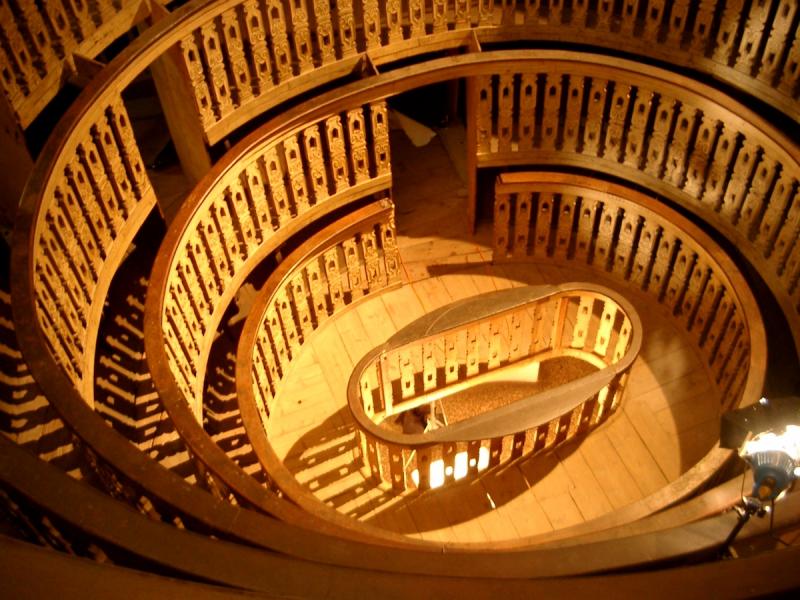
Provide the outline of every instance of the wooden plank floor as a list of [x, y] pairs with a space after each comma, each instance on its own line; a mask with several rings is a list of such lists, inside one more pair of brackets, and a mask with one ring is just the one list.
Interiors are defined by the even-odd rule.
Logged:
[[590, 280], [618, 290], [619, 285], [589, 270], [538, 264], [493, 266], [487, 244], [490, 232], [484, 228], [473, 238], [463, 235], [462, 184], [456, 177], [441, 146], [436, 139], [428, 148], [394, 157], [400, 174], [411, 167], [402, 160], [422, 160], [426, 169], [412, 177], [398, 177], [396, 191], [398, 236], [406, 284], [400, 289], [365, 300], [324, 324], [312, 337], [290, 369], [275, 401], [269, 434], [276, 451], [299, 481], [326, 503], [351, 516], [397, 532], [431, 541], [488, 542], [526, 537], [582, 523], [639, 500], [680, 476], [716, 444], [719, 430], [719, 398], [693, 346], [664, 311], [641, 294], [620, 289], [634, 304], [643, 320], [644, 344], [633, 368], [621, 411], [586, 438], [549, 454], [510, 465], [502, 471], [421, 494], [414, 492], [399, 496], [367, 479], [352, 459], [356, 438], [345, 396], [346, 383], [357, 360], [409, 322], [446, 303], [475, 294], [520, 285]]

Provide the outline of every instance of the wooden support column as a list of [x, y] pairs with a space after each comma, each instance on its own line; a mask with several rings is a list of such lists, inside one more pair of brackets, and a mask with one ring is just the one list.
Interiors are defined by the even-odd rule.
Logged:
[[[155, 86], [176, 151], [185, 175], [193, 184], [199, 181], [212, 166], [206, 143], [206, 138], [200, 116], [195, 109], [196, 103], [189, 76], [179, 49], [175, 45], [152, 63], [150, 68]], [[152, 3], [153, 20], [158, 20], [170, 13], [160, 4]]]
[[23, 189], [32, 170], [34, 162], [28, 150], [23, 131], [7, 98], [4, 94], [0, 93], [0, 185], [2, 189], [0, 193], [0, 225], [9, 226], [13, 224], [16, 211]]

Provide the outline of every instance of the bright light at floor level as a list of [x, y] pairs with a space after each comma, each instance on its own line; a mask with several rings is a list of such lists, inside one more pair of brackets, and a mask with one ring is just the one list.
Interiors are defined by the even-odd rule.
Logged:
[[[470, 466], [476, 467], [476, 458], [469, 459], [466, 451], [456, 453], [454, 460], [454, 466], [445, 467], [443, 459], [437, 459], [431, 463], [429, 481], [431, 488], [437, 488], [444, 485], [446, 477], [452, 476], [456, 480], [464, 478], [467, 474]], [[479, 449], [477, 463], [477, 470], [482, 472], [489, 464], [489, 449], [481, 446]], [[419, 487], [419, 473], [417, 469], [411, 471], [411, 478], [415, 485]]]

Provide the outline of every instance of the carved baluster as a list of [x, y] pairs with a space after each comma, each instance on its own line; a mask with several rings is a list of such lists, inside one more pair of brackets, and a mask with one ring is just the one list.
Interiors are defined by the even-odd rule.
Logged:
[[612, 271], [624, 279], [628, 279], [632, 269], [633, 247], [634, 242], [642, 221], [638, 214], [634, 214], [631, 210], [624, 210], [617, 242], [615, 246], [615, 253], [613, 258]]
[[208, 129], [215, 123], [217, 119], [214, 113], [212, 100], [210, 92], [200, 59], [200, 54], [192, 33], [190, 35], [182, 39], [179, 44], [190, 79], [196, 101], [196, 106], [204, 129]]
[[249, 204], [240, 179], [236, 178], [231, 180], [229, 190], [229, 206], [238, 223], [238, 229], [244, 245], [246, 256], [250, 256], [260, 242], [259, 227], [255, 216]]
[[237, 104], [241, 106], [253, 98], [253, 94], [248, 62], [244, 52], [244, 48], [239, 20], [235, 10], [229, 10], [222, 13], [221, 17], [223, 34], [229, 62], [231, 69]]
[[782, 226], [788, 223], [788, 219], [783, 219], [788, 206], [792, 206], [792, 199], [795, 193], [795, 180], [792, 174], [787, 170], [782, 170], [770, 197], [762, 219], [757, 237], [755, 241], [756, 247], [765, 258], [771, 258], [777, 235], [782, 230]]
[[745, 138], [736, 157], [731, 176], [726, 186], [720, 210], [721, 214], [732, 223], [736, 223], [758, 157], [758, 146], [749, 140]]
[[603, 156], [614, 160], [618, 162], [622, 160], [623, 149], [622, 140], [626, 125], [627, 115], [631, 92], [631, 87], [627, 85], [615, 83], [610, 109], [603, 152]]
[[76, 195], [80, 200], [81, 209], [85, 212], [85, 218], [94, 234], [94, 238], [103, 257], [106, 256], [113, 240], [113, 233], [108, 225], [108, 218], [104, 209], [96, 197], [94, 191], [91, 187], [86, 171], [77, 156], [69, 164], [67, 168], [68, 175], [76, 189]]
[[791, 296], [794, 305], [797, 306], [797, 292], [798, 278], [800, 278], [800, 244], [796, 240], [786, 253], [786, 258], [783, 264], [783, 268], [780, 274], [780, 280], [783, 285], [788, 291]]
[[347, 123], [349, 143], [349, 154], [351, 162], [351, 168], [355, 178], [355, 183], [358, 184], [366, 181], [370, 179], [369, 166], [369, 158], [367, 148], [365, 129], [365, 121], [363, 109], [355, 109], [347, 112]]
[[611, 251], [614, 241], [613, 235], [616, 228], [617, 221], [621, 215], [621, 210], [614, 201], [607, 199], [604, 203], [597, 231], [592, 259], [592, 263], [601, 267], [606, 270], [610, 269], [612, 262], [612, 258]]
[[523, 327], [523, 321], [527, 322], [526, 316], [524, 311], [518, 311], [511, 314], [510, 318], [509, 333], [509, 349], [508, 360], [511, 364], [523, 357], [523, 351], [529, 347], [530, 343], [529, 335], [530, 331], [530, 327]]
[[42, 7], [49, 25], [49, 29], [53, 32], [53, 41], [60, 54], [66, 55], [72, 52], [76, 49], [80, 42], [73, 31], [70, 20], [61, 0], [43, 0]]
[[501, 260], [506, 258], [510, 251], [512, 242], [509, 238], [510, 234], [510, 227], [511, 195], [507, 193], [496, 193], [494, 204], [493, 231], [494, 244], [493, 245], [493, 260]]
[[638, 0], [623, 0], [622, 5], [620, 19], [620, 26], [619, 31], [620, 35], [626, 38], [632, 38], [636, 30], [637, 22], [637, 17], [640, 1]]
[[204, 54], [209, 71], [211, 80], [210, 90], [218, 116], [222, 120], [234, 110], [230, 89], [224, 62], [224, 56], [220, 44], [220, 40], [214, 22], [203, 24], [200, 30]]
[[513, 133], [513, 112], [514, 90], [514, 78], [513, 74], [499, 75], [498, 96], [498, 109], [497, 126], [498, 152], [510, 152]]
[[523, 73], [520, 78], [519, 101], [519, 109], [516, 117], [518, 121], [517, 134], [518, 137], [517, 142], [519, 151], [523, 152], [533, 150], [536, 133], [536, 105], [537, 87], [536, 74]]
[[628, 132], [625, 145], [624, 158], [623, 160], [624, 164], [637, 169], [641, 168], [644, 156], [646, 143], [645, 137], [647, 124], [652, 108], [652, 101], [654, 96], [651, 91], [638, 88], [630, 120]]
[[281, 378], [281, 373], [278, 361], [272, 343], [270, 339], [265, 314], [265, 319], [262, 323], [259, 331], [257, 348], [262, 359], [268, 374], [270, 384], [269, 388], [272, 394], [276, 393], [277, 385]]
[[729, 321], [736, 309], [734, 303], [730, 300], [728, 291], [724, 287], [720, 286], [720, 299], [716, 308], [712, 308], [707, 318], [707, 322], [708, 326], [706, 334], [700, 339], [700, 345], [703, 350], [703, 354], [706, 358], [707, 364], [711, 365], [715, 359], [720, 343], [722, 336]]
[[[21, 14], [17, 22], [22, 27], [27, 30], [31, 44], [31, 52], [39, 56], [30, 56], [40, 76], [45, 77], [53, 65], [58, 63], [59, 59], [54, 50], [55, 45], [52, 40], [44, 20], [44, 15], [38, 7], [29, 2], [18, 2], [17, 7]], [[14, 47], [16, 36], [9, 31], [15, 28], [9, 24], [14, 22], [13, 17], [11, 22], [6, 20], [10, 14], [7, 5], [0, 6], [0, 20], [3, 24], [3, 30], [10, 45]]]
[[596, 16], [596, 28], [599, 32], [606, 33], [610, 32], [612, 27], [612, 20], [614, 9], [614, 0], [597, 0], [596, 10], [595, 8]]
[[263, 242], [270, 234], [272, 229], [276, 229], [279, 225], [277, 215], [270, 205], [267, 199], [263, 173], [259, 165], [259, 161], [254, 161], [244, 168], [243, 176], [246, 182], [245, 189], [247, 191], [251, 206], [255, 216], [254, 221], [257, 227], [257, 232], [259, 243]]
[[453, 0], [455, 3], [455, 29], [461, 29], [470, 27], [470, 6], [471, 4], [470, 0]]
[[695, 128], [697, 111], [693, 108], [683, 104], [678, 113], [672, 139], [669, 145], [666, 160], [664, 178], [673, 185], [679, 188], [683, 185], [686, 172], [686, 167], [688, 159], [688, 146]]
[[291, 282], [288, 286], [288, 291], [291, 296], [291, 301], [297, 315], [297, 319], [303, 340], [307, 340], [308, 335], [313, 331], [314, 325], [311, 314], [311, 309], [309, 304], [310, 294], [303, 270], [301, 271], [292, 278]]
[[401, 0], [386, 0], [384, 8], [388, 32], [388, 40], [389, 44], [395, 43], [403, 40], [402, 21], [403, 23], [402, 12], [402, 5]]
[[86, 258], [92, 279], [96, 281], [98, 274], [101, 269], [105, 256], [102, 250], [95, 231], [83, 213], [82, 204], [78, 202], [72, 189], [70, 173], [66, 173], [64, 177], [58, 179], [53, 193], [61, 215], [54, 211], [55, 223], [63, 234], [63, 239], [67, 244], [72, 243], [78, 246]]
[[723, 125], [718, 137], [706, 180], [706, 186], [702, 198], [703, 202], [716, 208], [721, 201], [730, 165], [736, 145], [737, 132]]
[[378, 247], [376, 231], [372, 230], [362, 234], [360, 239], [361, 247], [361, 252], [363, 253], [366, 271], [368, 288], [371, 293], [386, 287], [386, 274], [381, 264], [381, 259]]
[[134, 190], [137, 198], [141, 199], [147, 196], [152, 190], [137, 144], [132, 131], [126, 109], [120, 98], [116, 98], [106, 110], [106, 114], [118, 140], [118, 149], [120, 158], [124, 161], [130, 179], [133, 183]]
[[291, 218], [291, 209], [285, 183], [284, 174], [284, 168], [278, 156], [277, 150], [274, 146], [265, 151], [264, 159], [269, 186], [271, 199], [280, 228]]
[[71, 331], [74, 327], [57, 302], [55, 296], [48, 283], [47, 278], [41, 271], [41, 264], [37, 264], [35, 269], [34, 282], [36, 309], [40, 324], [51, 347], [56, 361], [67, 373], [78, 387], [82, 379], [82, 368], [78, 360], [82, 355], [82, 349], [77, 345], [75, 334]]
[[208, 269], [211, 273], [211, 277], [204, 281], [214, 283], [216, 293], [220, 295], [224, 289], [226, 279], [223, 274], [214, 258], [216, 247], [214, 243], [213, 230], [210, 226], [206, 226], [202, 221], [198, 221], [193, 238], [196, 242], [194, 248], [196, 261], [201, 271]]
[[548, 21], [556, 25], [565, 22], [564, 16], [565, 12], [565, 0], [550, 0], [548, 8]]
[[476, 122], [477, 150], [479, 154], [485, 154], [492, 151], [492, 113], [493, 97], [491, 76], [480, 76], [475, 78], [478, 97], [477, 107]]
[[46, 256], [52, 263], [52, 256], [63, 256], [70, 270], [68, 275], [76, 281], [77, 285], [75, 297], [82, 304], [89, 304], [96, 284], [96, 278], [81, 248], [75, 240], [74, 233], [68, 226], [66, 221], [60, 210], [56, 207], [49, 210], [45, 219], [46, 225], [42, 229], [39, 250], [42, 256]]
[[602, 124], [604, 117], [604, 111], [608, 81], [604, 79], [593, 78], [590, 87], [586, 120], [584, 126], [584, 136], [582, 148], [582, 153], [590, 155], [598, 155]]
[[344, 306], [344, 293], [342, 283], [340, 250], [337, 246], [323, 253], [324, 270], [328, 289], [328, 293], [334, 313]]
[[[553, 193], [539, 192], [538, 197], [535, 226], [534, 227], [532, 245], [532, 255], [536, 257], [542, 258], [549, 255], [551, 226], [553, 217], [554, 203]], [[519, 204], [522, 205], [522, 201], [518, 200]]]
[[687, 282], [686, 288], [677, 311], [685, 327], [690, 331], [703, 293], [709, 278], [710, 271], [702, 257], [698, 256], [696, 260], [695, 266], [690, 277]]
[[571, 22], [573, 26], [581, 28], [586, 26], [588, 16], [589, 0], [573, 0], [572, 5], [571, 14], [572, 18]]
[[266, 0], [266, 11], [274, 60], [279, 82], [285, 81], [293, 77], [292, 59], [287, 30], [287, 21], [284, 12], [282, 0]]
[[310, 202], [308, 190], [308, 185], [305, 174], [305, 168], [301, 157], [299, 144], [296, 136], [290, 136], [283, 140], [283, 148], [284, 158], [288, 171], [290, 186], [291, 198], [296, 210], [296, 214], [301, 214], [310, 208]]
[[382, 44], [381, 39], [381, 23], [379, 3], [378, 0], [362, 0], [363, 4], [363, 27], [364, 35], [366, 39], [367, 49], [379, 48]]
[[306, 72], [315, 68], [313, 57], [313, 47], [311, 37], [309, 21], [309, 15], [305, 0], [291, 0], [289, 3], [291, 15], [292, 31], [292, 39], [296, 55], [298, 59], [299, 69], [301, 73]]
[[178, 277], [170, 287], [170, 300], [174, 299], [176, 308], [192, 339], [192, 350], [196, 358], [199, 354], [199, 347], [197, 343], [198, 338], [205, 333], [204, 318], [207, 318], [207, 311], [202, 310], [201, 304], [196, 297], [196, 290], [190, 287], [184, 276], [183, 278], [184, 273], [179, 271]]
[[593, 348], [593, 352], [602, 357], [606, 356], [617, 311], [617, 307], [611, 302], [605, 302], [603, 308]]
[[792, 96], [797, 89], [800, 76], [800, 37], [795, 37], [785, 61], [783, 71], [777, 88], [784, 94]]
[[375, 176], [391, 174], [390, 150], [388, 120], [385, 102], [369, 104], [369, 109], [371, 120], [372, 145], [373, 149], [375, 169]]
[[186, 277], [196, 281], [198, 288], [205, 299], [207, 305], [214, 305], [219, 298], [222, 292], [221, 283], [215, 276], [201, 248], [201, 242], [198, 237], [194, 237], [187, 242], [185, 249], [187, 260], [186, 269], [184, 269]]
[[652, 267], [651, 276], [648, 283], [648, 289], [661, 301], [663, 295], [670, 278], [670, 270], [672, 267], [673, 259], [677, 252], [678, 248], [677, 236], [672, 232], [667, 230], [663, 230], [659, 239], [654, 261]]
[[35, 262], [36, 283], [37, 295], [50, 304], [50, 313], [54, 320], [61, 325], [66, 326], [65, 339], [76, 352], [74, 358], [76, 368], [81, 371], [81, 364], [85, 359], [83, 352], [86, 336], [86, 304], [79, 299], [70, 287], [68, 278], [69, 268], [65, 257], [51, 253], [40, 246], [38, 250], [42, 253]]
[[761, 160], [756, 168], [748, 191], [742, 205], [737, 226], [739, 230], [744, 232], [751, 239], [756, 233], [758, 224], [767, 204], [771, 201], [769, 193], [776, 173], [776, 162], [765, 154], [761, 155]]
[[578, 199], [573, 195], [562, 194], [560, 200], [557, 216], [557, 227], [553, 255], [555, 259], [567, 260], [572, 243], [573, 228], [576, 215], [576, 211]]
[[329, 315], [329, 310], [322, 267], [318, 261], [312, 261], [306, 266], [307, 280], [308, 278], [312, 306], [316, 326], [318, 327]]
[[386, 223], [381, 223], [378, 225], [380, 238], [380, 242], [383, 253], [384, 262], [387, 281], [388, 286], [401, 280], [400, 261], [400, 256], [396, 241], [396, 231], [394, 217], [394, 211]]
[[343, 131], [341, 119], [338, 115], [326, 119], [325, 124], [327, 143], [330, 153], [329, 164], [331, 165], [332, 175], [336, 193], [341, 192], [350, 187], [349, 176]]
[[336, 10], [338, 21], [338, 30], [341, 53], [341, 57], [344, 58], [356, 54], [357, 50], [356, 45], [356, 31], [352, 4], [352, 0], [336, 0]]
[[242, 254], [239, 247], [239, 243], [231, 219], [223, 201], [213, 203], [209, 210], [214, 227], [222, 252], [215, 253], [221, 265], [223, 260], [230, 279], [234, 276], [242, 262]]
[[666, 0], [649, 0], [645, 14], [644, 28], [642, 38], [651, 43], [656, 43], [659, 37], [664, 19]]
[[327, 176], [322, 147], [322, 143], [318, 125], [313, 125], [302, 131], [303, 143], [309, 167], [309, 171], [311, 186], [313, 190], [314, 204], [317, 204], [327, 199], [329, 196]]
[[791, 26], [798, 8], [798, 0], [780, 0], [774, 18], [768, 38], [757, 73], [757, 78], [768, 85], [772, 86], [779, 73], [780, 58], [786, 45], [790, 42]]
[[446, 32], [448, 28], [448, 8], [449, 0], [432, 0], [432, 13], [433, 33], [437, 33]]
[[124, 225], [122, 214], [116, 194], [109, 181], [97, 146], [91, 137], [78, 147], [78, 152], [85, 170], [89, 175], [94, 195], [98, 200], [98, 205], [101, 209], [103, 218], [108, 224], [110, 236], [113, 240]]
[[660, 230], [657, 224], [654, 224], [643, 218], [638, 241], [633, 258], [630, 276], [629, 280], [640, 289], [646, 289], [650, 274], [652, 265], [655, 259], [655, 250]]
[[495, 0], [478, 0], [478, 24], [482, 26], [488, 26], [492, 24], [494, 13], [494, 6]]
[[410, 37], [415, 38], [425, 36], [426, 32], [425, 27], [425, 0], [408, 0], [409, 19], [410, 27]]
[[335, 43], [335, 37], [331, 20], [332, 4], [329, 0], [313, 0], [313, 9], [315, 26], [313, 28], [319, 49], [322, 64], [327, 64], [336, 60]]
[[742, 14], [743, 4], [743, 0], [729, 0], [725, 3], [712, 56], [713, 60], [726, 65], [735, 58], [735, 50], [736, 36]]
[[653, 128], [648, 145], [648, 153], [647, 162], [645, 166], [645, 172], [657, 178], [661, 177], [664, 163], [668, 149], [667, 143], [669, 134], [675, 114], [676, 101], [672, 99], [662, 96], [660, 99]]
[[721, 299], [724, 292], [724, 287], [714, 272], [709, 269], [709, 275], [702, 295], [697, 302], [697, 309], [690, 326], [690, 330], [697, 341], [699, 346], [702, 346], [706, 338], [706, 334], [714, 319]]
[[533, 200], [531, 192], [521, 192], [516, 195], [516, 202], [513, 204], [515, 216], [513, 238], [511, 242], [511, 249], [513, 256], [523, 258], [528, 256], [528, 244], [532, 226], [531, 218], [533, 213]]
[[542, 118], [541, 149], [556, 149], [559, 127], [561, 120], [560, 110], [562, 90], [562, 80], [560, 75], [548, 74], [545, 81], [545, 92]]
[[282, 377], [286, 372], [290, 358], [285, 333], [280, 322], [278, 312], [274, 304], [267, 307], [265, 314], [265, 319], [266, 327], [273, 349], [276, 365]]
[[684, 190], [693, 197], [699, 198], [704, 188], [706, 172], [713, 145], [716, 141], [719, 125], [717, 120], [704, 114], [701, 119], [687, 166]]
[[295, 321], [289, 296], [284, 285], [275, 292], [275, 303], [287, 346], [289, 359], [292, 359], [296, 357], [300, 348], [299, 331], [297, 323]]
[[671, 11], [669, 17], [666, 22], [666, 38], [665, 43], [673, 48], [678, 49], [681, 47], [684, 34], [687, 25], [690, 6], [690, 0], [675, 0], [671, 5]]
[[724, 332], [720, 346], [712, 366], [712, 371], [718, 384], [721, 380], [732, 359], [735, 354], [737, 345], [739, 342], [744, 330], [739, 315], [735, 314], [730, 320]]
[[466, 329], [465, 333], [466, 337], [465, 344], [466, 354], [465, 352], [466, 372], [466, 376], [470, 377], [479, 373], [480, 364], [479, 340], [480, 334], [479, 327], [473, 326]]
[[252, 83], [255, 93], [260, 94], [272, 88], [273, 83], [271, 60], [266, 40], [267, 35], [259, 0], [246, 0], [242, 6], [244, 24], [247, 37], [250, 43], [250, 54], [255, 73], [256, 81]]
[[668, 306], [675, 311], [677, 311], [682, 299], [684, 291], [692, 275], [697, 256], [691, 249], [681, 244], [676, 253], [675, 261], [666, 287], [663, 301]]
[[578, 137], [580, 125], [581, 110], [583, 102], [584, 81], [584, 77], [570, 74], [567, 95], [567, 100], [565, 109], [563, 135], [562, 148], [563, 151], [576, 152], [578, 148]]
[[710, 36], [716, 8], [717, 4], [717, 0], [700, 0], [697, 9], [694, 20], [692, 37], [690, 47], [692, 51], [697, 52], [701, 55], [706, 55], [709, 51]]
[[137, 200], [133, 183], [130, 179], [120, 155], [117, 143], [107, 117], [104, 115], [97, 123], [92, 133], [94, 144], [105, 166], [103, 170], [104, 176], [108, 178], [114, 190], [118, 202], [117, 207], [114, 211], [115, 216], [123, 220], [127, 218], [130, 211], [135, 205]]
[[766, 0], [754, 0], [751, 5], [749, 14], [742, 35], [739, 45], [734, 68], [739, 71], [743, 72], [750, 77], [757, 66], [756, 61], [759, 48], [764, 34], [764, 30], [767, 18], [769, 14], [771, 3]]
[[597, 201], [586, 198], [581, 198], [580, 208], [577, 226], [576, 243], [574, 251], [574, 259], [588, 262], [594, 236], [594, 227], [597, 211], [599, 207]]
[[362, 262], [360, 259], [357, 240], [353, 239], [349, 239], [342, 242], [347, 276], [347, 286], [351, 294], [351, 301], [356, 299], [362, 296], [367, 288], [362, 268]]
[[3, 1], [0, 5], [0, 29], [7, 42], [0, 47], [5, 55], [2, 65], [2, 79], [4, 88], [8, 90], [11, 103], [15, 109], [29, 96], [34, 93], [41, 80], [44, 72], [40, 73], [36, 67], [37, 57], [33, 56], [27, 43], [20, 30], [21, 24], [11, 12], [8, 6]]

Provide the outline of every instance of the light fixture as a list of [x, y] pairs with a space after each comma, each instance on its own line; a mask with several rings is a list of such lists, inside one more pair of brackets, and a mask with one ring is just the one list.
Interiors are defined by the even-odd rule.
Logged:
[[793, 423], [800, 423], [800, 398], [792, 396], [773, 400], [763, 398], [755, 405], [723, 415], [720, 438], [720, 447], [737, 448], [739, 455], [753, 470], [753, 485], [749, 495], [743, 495], [741, 503], [734, 507], [739, 516], [737, 522], [724, 543], [724, 551], [730, 555], [730, 546], [739, 532], [753, 514], [762, 517], [774, 508], [774, 503], [782, 497], [800, 475], [800, 426]]

